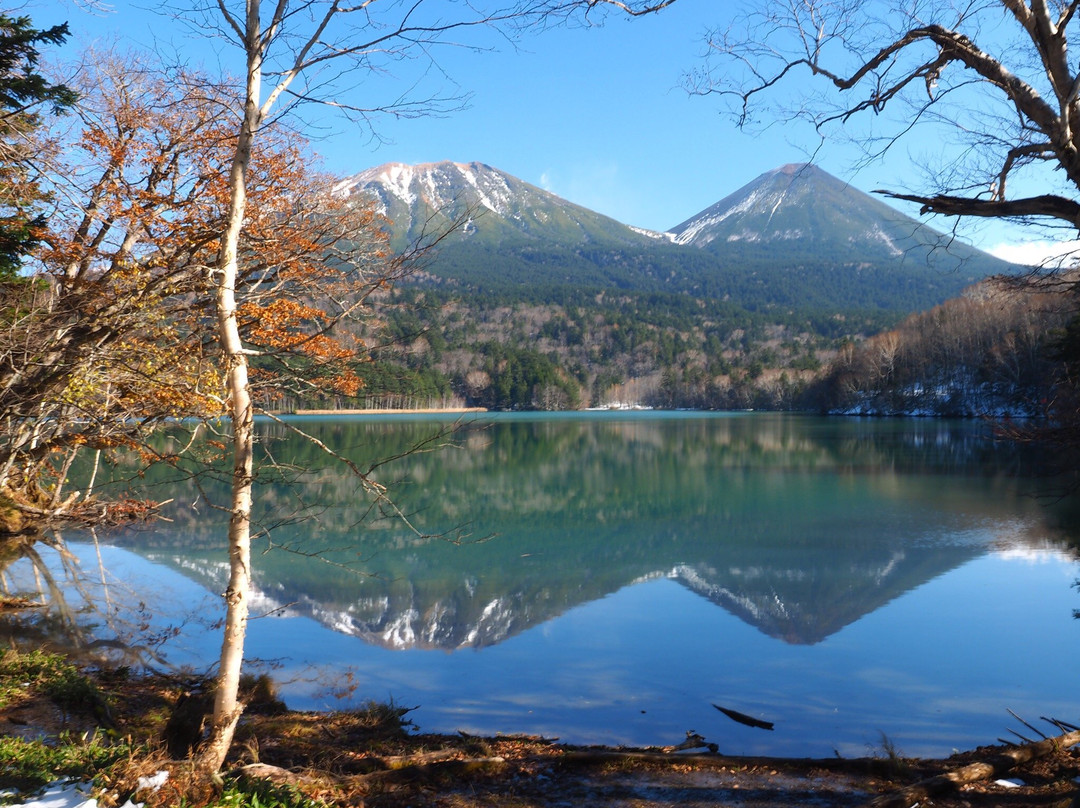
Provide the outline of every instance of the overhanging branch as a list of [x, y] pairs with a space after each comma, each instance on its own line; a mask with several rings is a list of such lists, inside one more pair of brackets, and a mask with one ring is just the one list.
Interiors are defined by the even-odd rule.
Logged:
[[971, 216], [991, 218], [1034, 217], [1049, 217], [1063, 220], [1080, 228], [1080, 203], [1060, 196], [1047, 195], [1011, 200], [988, 200], [946, 195], [923, 196], [898, 193], [878, 189], [873, 192], [889, 197], [919, 204], [921, 214], [931, 213], [955, 216]]

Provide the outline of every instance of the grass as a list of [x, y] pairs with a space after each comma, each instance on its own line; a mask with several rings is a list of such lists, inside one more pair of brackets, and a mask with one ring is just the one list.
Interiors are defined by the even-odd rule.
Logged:
[[[0, 789], [11, 792], [0, 796], [0, 805], [20, 801], [59, 781], [93, 783], [102, 806], [118, 805], [137, 792], [139, 779], [166, 768], [171, 774], [159, 794], [138, 792], [137, 800], [151, 806], [194, 808], [325, 808], [326, 803], [304, 793], [296, 786], [246, 778], [209, 780], [196, 772], [190, 761], [169, 761], [160, 742], [163, 726], [182, 689], [170, 681], [128, 676], [126, 671], [103, 671], [89, 677], [62, 655], [37, 650], [25, 652], [8, 651], [0, 654], [0, 712], [12, 723], [25, 726], [28, 737], [0, 735]], [[405, 735], [403, 717], [409, 710], [391, 705], [373, 705], [370, 709], [359, 711], [350, 726], [369, 738]], [[272, 727], [278, 719], [283, 736], [291, 735], [288, 722], [277, 717], [285, 707], [275, 700], [272, 683], [264, 677], [245, 680], [247, 698], [264, 709]], [[82, 733], [65, 729], [73, 716], [83, 716], [82, 726], [95, 725], [103, 729]], [[249, 738], [249, 749], [258, 749], [258, 739]]]
[[[131, 753], [130, 745], [108, 737], [105, 731], [82, 734], [65, 731], [49, 738], [42, 730], [40, 738], [22, 738], [11, 735], [0, 737], [0, 788], [15, 789], [20, 792], [34, 792], [59, 779], [89, 779]], [[85, 714], [104, 726], [109, 723], [108, 702], [93, 681], [60, 655], [36, 650], [28, 653], [9, 651], [0, 656], [0, 709], [6, 710], [44, 700], [54, 705], [66, 715]]]
[[880, 744], [881, 754], [874, 754], [873, 757], [883, 760], [886, 765], [886, 771], [892, 776], [900, 778], [908, 776], [910, 769], [901, 752], [894, 742], [884, 732], [880, 732]]
[[93, 681], [60, 655], [36, 650], [28, 653], [9, 651], [0, 656], [0, 708], [6, 708], [18, 701], [37, 692], [46, 697], [63, 710], [70, 712], [87, 714], [99, 719], [108, 714], [108, 705]]
[[18, 792], [35, 792], [58, 780], [91, 780], [97, 773], [129, 755], [130, 747], [123, 743], [106, 742], [98, 735], [75, 737], [65, 733], [53, 741], [29, 740], [10, 736], [0, 737], [0, 788], [14, 789]]
[[289, 786], [277, 786], [264, 782], [247, 781], [242, 784], [227, 786], [218, 800], [208, 804], [205, 808], [324, 808], [328, 804], [307, 797], [296, 788]]

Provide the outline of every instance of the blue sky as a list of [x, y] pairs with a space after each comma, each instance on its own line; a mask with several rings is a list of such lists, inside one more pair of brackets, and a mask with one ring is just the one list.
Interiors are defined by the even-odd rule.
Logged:
[[[529, 33], [513, 44], [488, 38], [495, 51], [448, 48], [436, 52], [437, 66], [404, 63], [387, 74], [366, 78], [359, 95], [375, 104], [417, 85], [420, 93], [469, 94], [468, 107], [445, 116], [401, 119], [385, 116], [374, 119], [375, 138], [369, 129], [313, 112], [307, 129], [328, 170], [344, 176], [384, 162], [481, 161], [627, 224], [663, 230], [682, 222], [767, 171], [789, 162], [802, 162], [818, 144], [811, 131], [790, 123], [748, 134], [736, 128], [713, 97], [690, 96], [683, 87], [683, 75], [702, 64], [706, 29], [723, 22], [730, 6], [710, 0], [681, 0], [658, 15], [632, 19], [609, 13], [602, 25], [565, 27]], [[240, 73], [240, 51], [226, 47], [215, 52], [206, 36], [194, 35], [169, 16], [116, 0], [111, 10], [87, 13], [85, 4], [51, 4], [27, 10], [39, 25], [68, 20], [73, 36], [63, 50], [74, 56], [82, 45], [106, 40], [179, 52], [190, 60]], [[819, 166], [863, 190], [898, 186], [911, 167], [903, 151], [895, 151], [888, 161], [855, 170], [856, 154], [842, 143], [827, 143], [813, 157]], [[996, 223], [963, 227], [961, 236], [986, 249], [1022, 240], [1023, 234]], [[929, 222], [943, 230], [951, 221]]]

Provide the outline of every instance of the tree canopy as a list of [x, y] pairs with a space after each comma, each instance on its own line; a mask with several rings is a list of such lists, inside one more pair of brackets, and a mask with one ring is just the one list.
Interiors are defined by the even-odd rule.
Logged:
[[[0, 492], [11, 510], [60, 516], [77, 513], [88, 491], [61, 494], [67, 467], [79, 449], [136, 448], [154, 458], [142, 439], [167, 420], [220, 417], [226, 402], [213, 330], [213, 270], [226, 178], [219, 169], [231, 146], [228, 89], [191, 70], [166, 71], [134, 55], [92, 52], [73, 85], [80, 95], [66, 132], [55, 132], [50, 174], [40, 186], [56, 200], [32, 257], [30, 281], [0, 284], [3, 325], [0, 342]], [[253, 155], [248, 212], [241, 235], [239, 327], [251, 351], [261, 359], [252, 390], [267, 403], [306, 390], [355, 392], [361, 382], [353, 364], [364, 357], [363, 345], [331, 336], [333, 323], [361, 312], [366, 298], [408, 264], [390, 256], [370, 206], [339, 204], [330, 193], [331, 180], [315, 170], [298, 134], [271, 125]]]

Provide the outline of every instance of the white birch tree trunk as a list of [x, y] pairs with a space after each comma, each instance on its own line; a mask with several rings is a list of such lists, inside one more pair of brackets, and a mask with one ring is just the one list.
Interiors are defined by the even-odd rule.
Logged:
[[[239, 241], [246, 210], [246, 183], [253, 142], [260, 124], [259, 98], [261, 81], [261, 60], [256, 48], [248, 48], [246, 97], [244, 114], [231, 167], [227, 224], [219, 250], [216, 304], [217, 321], [229, 401], [229, 414], [233, 431], [233, 463], [228, 548], [230, 577], [224, 597], [226, 602], [226, 619], [209, 737], [200, 755], [200, 765], [208, 771], [217, 772], [225, 761], [243, 707], [239, 700], [239, 684], [243, 660], [251, 582], [251, 557], [250, 546], [253, 474], [254, 420], [248, 378], [248, 364], [237, 321], [237, 285]], [[253, 43], [259, 37], [259, 0], [247, 0], [247, 37]]]

